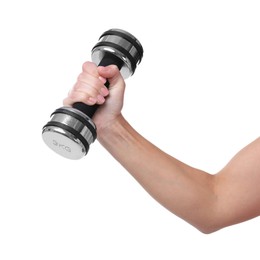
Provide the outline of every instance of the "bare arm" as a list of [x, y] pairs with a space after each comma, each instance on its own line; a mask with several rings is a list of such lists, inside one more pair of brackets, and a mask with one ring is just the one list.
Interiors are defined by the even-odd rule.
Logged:
[[149, 142], [139, 134], [127, 123], [125, 119], [121, 116], [115, 124], [99, 133], [99, 141], [127, 170], [155, 199], [173, 213], [190, 223], [204, 233], [210, 233], [226, 226], [232, 225], [249, 219], [258, 216], [260, 212], [260, 192], [258, 188], [260, 181], [260, 137], [255, 141], [238, 153], [230, 162], [226, 167], [217, 174], [213, 175], [191, 167], [181, 162], [162, 151]]
[[[245, 221], [260, 215], [260, 191], [259, 187], [260, 181], [260, 138], [257, 139], [238, 152], [224, 168], [220, 172], [216, 174], [216, 192], [218, 199], [216, 206], [218, 215], [216, 217], [216, 221], [218, 221], [220, 227], [227, 226]], [[220, 217], [222, 213], [224, 216]]]
[[[116, 68], [96, 68], [93, 64], [87, 63], [83, 67], [83, 71], [73, 89], [64, 101], [64, 105], [69, 105], [76, 101], [81, 101], [91, 105], [95, 99], [97, 103], [105, 103], [97, 112], [94, 117], [98, 132], [98, 140], [119, 163], [142, 185], [144, 189], [160, 203], [172, 212], [203, 232], [210, 233], [227, 226], [242, 222], [258, 216], [260, 212], [260, 137], [242, 150], [217, 174], [210, 174], [187, 165], [167, 154], [152, 144], [138, 133], [134, 129], [122, 116], [121, 111], [123, 104], [124, 82]], [[106, 102], [100, 95], [106, 96], [109, 94], [101, 91], [105, 77], [110, 81], [110, 92]]]

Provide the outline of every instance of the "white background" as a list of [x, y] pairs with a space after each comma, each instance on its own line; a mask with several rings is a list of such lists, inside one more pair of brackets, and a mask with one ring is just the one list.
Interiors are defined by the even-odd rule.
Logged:
[[3, 0], [0, 4], [0, 62], [1, 112], [0, 229], [0, 260], [25, 259], [29, 260], [86, 259], [98, 260], [109, 259], [189, 259], [259, 259], [260, 224], [258, 218], [219, 231], [209, 235], [204, 235], [182, 220], [170, 213], [150, 197], [120, 165], [96, 142], [91, 147], [87, 156], [80, 161], [71, 161], [60, 157], [47, 148], [41, 138], [41, 130], [52, 112], [62, 105], [62, 101], [74, 83], [84, 61], [90, 59], [90, 51], [104, 31], [113, 28], [124, 29], [135, 35], [144, 46], [144, 57], [134, 76], [127, 80], [127, 88], [123, 113], [130, 123], [144, 136], [162, 149], [186, 163], [214, 174], [222, 168], [236, 152], [259, 136], [260, 130], [259, 112], [260, 60], [260, 12], [259, 1], [222, 0], [216, 1], [136, 1], [44, 0]]

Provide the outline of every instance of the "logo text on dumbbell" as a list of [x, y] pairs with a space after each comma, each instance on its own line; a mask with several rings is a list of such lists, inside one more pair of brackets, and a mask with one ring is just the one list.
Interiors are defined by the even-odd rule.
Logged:
[[55, 140], [53, 140], [53, 145], [54, 145], [60, 148], [61, 149], [62, 149], [68, 152], [71, 152], [71, 148], [65, 145], [59, 143]]

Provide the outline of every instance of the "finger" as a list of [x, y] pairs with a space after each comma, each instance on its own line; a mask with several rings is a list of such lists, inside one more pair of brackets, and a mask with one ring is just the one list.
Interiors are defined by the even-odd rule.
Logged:
[[67, 106], [71, 106], [75, 103], [78, 102], [82, 102], [88, 105], [93, 105], [97, 103], [97, 99], [88, 95], [87, 93], [81, 92], [71, 92], [63, 101], [63, 105]]
[[[74, 86], [72, 90], [70, 91], [68, 95], [74, 95], [78, 92], [80, 92], [87, 93], [90, 97], [97, 98], [97, 100], [103, 102], [103, 98], [101, 98], [104, 97], [108, 96], [109, 92], [109, 90], [102, 84], [101, 83], [98, 89], [96, 86], [91, 85], [81, 82], [77, 82]], [[103, 96], [101, 97], [99, 96]]]
[[[104, 95], [102, 96], [107, 96], [109, 92], [107, 88], [104, 85], [106, 81], [106, 79], [100, 76], [97, 78], [91, 75], [84, 72], [83, 72], [79, 74], [77, 82], [74, 86], [73, 88], [76, 92], [77, 90], [82, 91], [87, 91], [87, 88], [92, 88], [90, 95], [95, 96], [99, 94]], [[95, 93], [94, 91], [95, 88]]]
[[108, 95], [108, 91], [106, 87], [103, 87], [100, 91], [95, 88], [95, 87], [85, 84], [81, 82], [77, 82], [74, 86], [69, 92], [65, 102], [66, 104], [71, 105], [76, 102], [81, 102], [85, 103], [89, 105], [92, 105], [96, 103], [98, 104], [102, 104], [106, 101], [104, 97]]
[[69, 94], [71, 95], [75, 95], [78, 92], [82, 92], [88, 94], [90, 96], [94, 97], [100, 94], [100, 90], [102, 87], [97, 88], [97, 87], [92, 84], [90, 84], [83, 82], [77, 81], [73, 87]]

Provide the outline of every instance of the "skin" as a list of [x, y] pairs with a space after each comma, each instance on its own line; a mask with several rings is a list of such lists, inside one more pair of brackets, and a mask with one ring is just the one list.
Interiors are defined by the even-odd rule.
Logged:
[[[125, 82], [116, 66], [98, 67], [92, 62], [83, 63], [82, 73], [78, 77], [77, 82], [64, 100], [64, 105], [69, 106], [76, 102], [83, 102], [89, 105], [98, 104], [103, 104], [97, 111], [92, 119], [97, 127], [97, 138], [102, 145], [143, 187], [147, 192], [161, 204], [173, 213], [189, 223], [205, 234], [214, 232], [222, 228], [243, 222], [256, 217], [260, 215], [260, 141], [259, 137], [236, 154], [225, 167], [218, 172], [213, 174], [194, 168], [180, 161], [161, 150], [147, 140], [132, 127], [123, 116], [121, 112], [123, 105]], [[110, 83], [109, 91], [103, 86], [107, 78]]]

